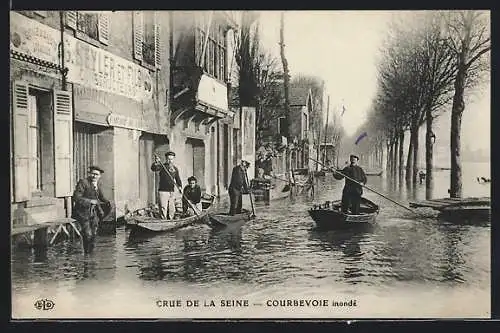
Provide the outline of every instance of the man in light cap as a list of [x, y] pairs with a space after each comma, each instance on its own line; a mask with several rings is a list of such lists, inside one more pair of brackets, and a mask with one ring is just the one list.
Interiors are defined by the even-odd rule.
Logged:
[[249, 161], [242, 160], [240, 165], [235, 166], [232, 171], [231, 181], [228, 189], [230, 201], [230, 208], [229, 215], [240, 214], [242, 209], [242, 193], [248, 193], [249, 189], [248, 187], [246, 170], [250, 165]]
[[[351, 180], [346, 178], [345, 183], [342, 194], [342, 212], [347, 213], [350, 208], [352, 214], [357, 215], [359, 214], [361, 199], [363, 192], [362, 186], [356, 183]], [[335, 179], [340, 180], [344, 178], [343, 174], [344, 175], [362, 184], [366, 184], [367, 178], [362, 168], [358, 165], [359, 157], [355, 155], [350, 155], [350, 165], [346, 166], [341, 170], [334, 171], [333, 175]]]
[[159, 194], [159, 199], [162, 217], [168, 219], [173, 219], [176, 211], [175, 206], [175, 199], [176, 187], [181, 188], [182, 184], [178, 169], [173, 163], [175, 156], [174, 152], [171, 151], [165, 154], [166, 158], [166, 162], [162, 165], [160, 160], [156, 158], [151, 167], [152, 171], [160, 173]]
[[101, 189], [101, 185], [99, 181], [104, 170], [96, 166], [89, 166], [89, 174], [87, 178], [79, 180], [73, 194], [73, 205], [72, 216], [80, 225], [82, 232], [83, 244], [85, 253], [91, 253], [93, 250], [98, 227], [99, 224], [103, 219], [111, 210], [111, 202], [105, 198]]

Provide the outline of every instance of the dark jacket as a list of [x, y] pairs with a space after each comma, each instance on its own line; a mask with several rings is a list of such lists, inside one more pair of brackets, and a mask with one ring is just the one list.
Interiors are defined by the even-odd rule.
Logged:
[[[339, 171], [348, 177], [353, 179], [359, 182], [359, 183], [366, 184], [367, 178], [362, 168], [358, 166], [350, 165]], [[362, 194], [362, 186], [346, 178], [344, 187], [343, 191], [348, 193], [355, 192]], [[335, 179], [340, 180], [344, 178], [343, 176], [335, 172], [334, 171], [333, 175]]]
[[233, 168], [232, 172], [231, 181], [229, 186], [229, 190], [237, 191], [239, 192], [248, 193], [248, 185], [246, 181], [246, 172], [242, 167], [241, 165], [238, 165]]
[[[77, 184], [72, 199], [74, 204], [72, 212], [72, 218], [79, 220], [86, 220], [92, 218], [95, 213], [101, 220], [105, 215], [109, 214], [110, 208], [110, 202], [103, 194], [101, 188], [101, 184], [98, 182], [98, 189], [96, 190], [89, 179], [80, 179]], [[97, 200], [100, 202], [97, 206], [90, 203], [91, 200]]]
[[[159, 191], [171, 192], [175, 192], [176, 183], [178, 187], [182, 187], [181, 179], [180, 178], [178, 169], [176, 166], [172, 165], [169, 166], [167, 163], [163, 164], [168, 171], [169, 171], [170, 175], [167, 173], [160, 163], [154, 162], [151, 167], [151, 170], [155, 172], [160, 172], [160, 176]], [[175, 179], [175, 182], [172, 180]]]
[[190, 206], [186, 199], [187, 198], [192, 204], [196, 204], [200, 202], [201, 200], [201, 189], [199, 185], [197, 185], [193, 188], [188, 185], [184, 188], [183, 193], [183, 210], [188, 210], [186, 209], [191, 207]]

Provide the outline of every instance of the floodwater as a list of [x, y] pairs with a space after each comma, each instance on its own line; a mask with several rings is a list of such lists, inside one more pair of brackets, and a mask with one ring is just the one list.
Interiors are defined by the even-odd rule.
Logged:
[[[257, 217], [239, 229], [215, 232], [206, 226], [193, 226], [174, 232], [141, 239], [129, 237], [129, 231], [120, 226], [116, 235], [99, 237], [95, 252], [89, 256], [83, 255], [80, 243], [61, 242], [42, 255], [31, 250], [16, 250], [12, 257], [12, 309], [14, 318], [322, 318], [490, 318], [490, 222], [479, 225], [457, 225], [439, 221], [426, 211], [423, 217], [419, 217], [366, 190], [364, 195], [382, 207], [376, 225], [370, 229], [350, 231], [317, 231], [306, 210], [312, 203], [340, 198], [343, 181], [335, 181], [330, 174], [317, 184], [315, 198], [304, 196], [276, 201], [268, 205], [256, 205]], [[476, 176], [489, 176], [489, 164], [464, 166], [464, 196], [489, 196], [490, 187], [476, 183]], [[413, 191], [390, 192], [385, 177], [369, 177], [368, 185], [406, 204], [412, 198], [425, 199], [425, 185], [420, 185]], [[449, 171], [439, 171], [435, 173], [436, 185], [434, 197], [447, 197]], [[37, 310], [33, 304], [40, 299], [51, 300], [55, 305], [52, 310]]]

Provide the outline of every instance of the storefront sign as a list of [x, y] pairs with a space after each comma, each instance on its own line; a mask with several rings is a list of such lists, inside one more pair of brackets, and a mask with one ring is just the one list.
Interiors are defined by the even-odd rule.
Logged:
[[[68, 69], [67, 81], [106, 92], [121, 95], [142, 102], [148, 102], [152, 97], [153, 87], [152, 80], [149, 70], [113, 54], [66, 34], [64, 43], [65, 55], [65, 65]], [[11, 22], [10, 45], [13, 50], [56, 64], [60, 64], [59, 57], [60, 31], [47, 26], [18, 13], [11, 12], [10, 16]]]
[[142, 123], [140, 119], [134, 118], [129, 117], [114, 113], [110, 113], [107, 118], [108, 125], [116, 127], [119, 127], [131, 129], [141, 129], [142, 127]]
[[197, 92], [197, 99], [202, 102], [217, 108], [223, 111], [227, 111], [228, 109], [227, 87], [223, 83], [219, 82], [215, 79], [203, 74], [200, 80]]

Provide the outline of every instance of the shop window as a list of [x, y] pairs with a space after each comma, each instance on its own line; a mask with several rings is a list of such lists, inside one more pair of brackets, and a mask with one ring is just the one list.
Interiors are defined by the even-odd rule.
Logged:
[[285, 136], [286, 124], [286, 118], [284, 117], [279, 117], [278, 120], [278, 134]]
[[134, 58], [141, 61], [142, 63], [159, 68], [161, 65], [160, 28], [158, 14], [153, 11], [134, 11], [133, 16], [133, 26], [134, 34], [133, 32]]
[[99, 41], [105, 45], [109, 45], [109, 35], [110, 31], [109, 12], [97, 12], [75, 11], [66, 11], [66, 26], [94, 40]]
[[205, 72], [219, 80], [224, 81], [226, 80], [226, 37], [226, 33], [223, 25], [221, 21], [213, 18], [210, 14], [199, 13], [197, 17], [196, 32], [196, 52], [199, 63]]

